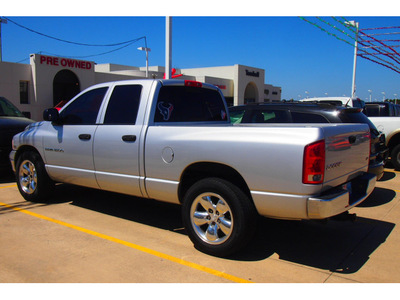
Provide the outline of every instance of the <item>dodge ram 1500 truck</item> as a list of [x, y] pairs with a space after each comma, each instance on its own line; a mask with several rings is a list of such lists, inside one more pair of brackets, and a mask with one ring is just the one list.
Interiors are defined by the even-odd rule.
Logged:
[[14, 136], [10, 160], [16, 173], [17, 185], [22, 196], [29, 201], [43, 201], [51, 196], [55, 182], [68, 183], [141, 197], [182, 204], [182, 219], [188, 235], [198, 250], [217, 256], [226, 256], [246, 245], [255, 230], [258, 216], [289, 219], [323, 219], [343, 213], [360, 203], [371, 193], [375, 185], [376, 176], [367, 172], [370, 152], [370, 132], [367, 124], [281, 124], [258, 126], [233, 126], [230, 122], [228, 109], [221, 91], [213, 85], [193, 81], [175, 80], [133, 80], [99, 84], [82, 91], [59, 111], [53, 108], [44, 112], [44, 121], [28, 126], [25, 131]]

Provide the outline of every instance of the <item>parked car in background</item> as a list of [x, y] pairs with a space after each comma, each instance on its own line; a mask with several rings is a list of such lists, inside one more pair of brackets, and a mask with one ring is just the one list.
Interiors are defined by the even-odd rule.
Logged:
[[299, 100], [299, 102], [306, 102], [323, 103], [327, 103], [329, 104], [342, 106], [349, 107], [354, 107], [358, 108], [365, 109], [365, 103], [364, 101], [359, 99], [360, 98], [342, 97], [317, 97], [313, 98], [307, 98]]
[[[337, 106], [328, 104], [316, 103], [257, 103], [231, 107], [229, 108], [231, 123], [285, 123], [364, 123], [368, 124], [371, 134], [371, 151], [369, 167], [369, 172], [376, 174], [378, 179], [382, 178], [384, 171], [384, 165], [386, 161], [388, 150], [385, 144], [385, 135], [379, 132], [374, 125], [363, 112], [361, 108], [346, 108], [342, 106]], [[350, 146], [347, 141], [339, 142], [335, 144], [338, 149]]]
[[386, 140], [386, 144], [388, 148], [388, 156], [390, 157], [390, 161], [393, 165], [395, 169], [400, 170], [400, 106], [392, 103], [386, 102], [368, 102], [366, 105], [366, 113], [369, 118], [379, 131], [385, 134]]
[[395, 104], [390, 102], [367, 102], [366, 105], [366, 110], [365, 112], [368, 117], [396, 117], [400, 116], [400, 105]]
[[33, 120], [27, 118], [9, 101], [5, 97], [0, 97], [0, 172], [2, 173], [11, 169], [9, 158], [9, 154], [12, 149], [12, 137], [16, 134], [24, 130], [26, 126], [34, 122]]

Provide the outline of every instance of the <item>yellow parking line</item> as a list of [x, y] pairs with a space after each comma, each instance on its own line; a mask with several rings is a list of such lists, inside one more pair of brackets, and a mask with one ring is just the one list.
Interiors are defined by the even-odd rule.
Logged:
[[0, 189], [2, 188], [6, 188], [17, 187], [16, 183], [15, 185], [5, 186], [1, 186]]
[[400, 173], [400, 172], [393, 169], [384, 169], [384, 172], [391, 172], [396, 173]]
[[170, 255], [154, 250], [132, 243], [100, 233], [74, 225], [42, 215], [23, 209], [7, 204], [0, 202], [0, 205], [29, 215], [41, 219], [45, 220], [67, 227], [113, 242], [147, 253], [170, 261], [202, 271], [234, 282], [243, 283], [252, 283], [251, 281], [227, 274], [223, 272], [212, 269], [198, 264], [174, 257]]

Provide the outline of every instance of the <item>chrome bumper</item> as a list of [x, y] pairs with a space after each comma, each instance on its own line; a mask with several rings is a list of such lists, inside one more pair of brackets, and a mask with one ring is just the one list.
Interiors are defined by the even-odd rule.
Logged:
[[375, 187], [376, 179], [376, 174], [367, 173], [351, 181], [332, 191], [330, 190], [328, 194], [317, 197], [312, 197], [307, 200], [307, 214], [310, 219], [322, 219], [337, 215], [344, 212], [361, 203], [368, 197]]
[[15, 164], [14, 158], [16, 153], [16, 151], [15, 150], [12, 150], [9, 155], [9, 157], [12, 169], [15, 174], [16, 169]]

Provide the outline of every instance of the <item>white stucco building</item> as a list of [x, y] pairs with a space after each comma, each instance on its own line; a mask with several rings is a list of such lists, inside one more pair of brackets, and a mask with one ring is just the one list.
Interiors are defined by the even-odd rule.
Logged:
[[[8, 99], [22, 111], [30, 114], [31, 118], [38, 121], [42, 119], [42, 112], [47, 108], [52, 107], [63, 100], [68, 100], [81, 91], [90, 86], [102, 82], [146, 78], [146, 68], [111, 64], [97, 64], [92, 61], [87, 61], [37, 54], [31, 54], [30, 59], [30, 64], [24, 64], [4, 62], [0, 62], [0, 95]], [[200, 68], [188, 69], [176, 69], [174, 75], [179, 79], [188, 79], [212, 84], [218, 86], [223, 93], [229, 105], [236, 105], [251, 102], [269, 102], [281, 100], [281, 88], [265, 84], [265, 70], [242, 65]], [[149, 67], [148, 78], [164, 78], [165, 67], [155, 66]]]

